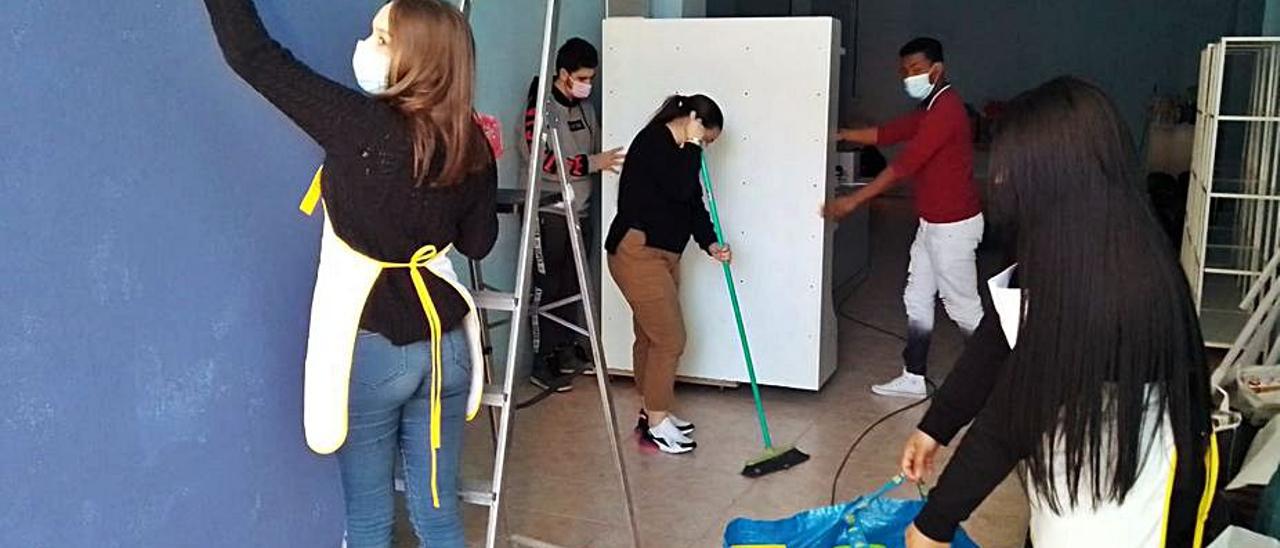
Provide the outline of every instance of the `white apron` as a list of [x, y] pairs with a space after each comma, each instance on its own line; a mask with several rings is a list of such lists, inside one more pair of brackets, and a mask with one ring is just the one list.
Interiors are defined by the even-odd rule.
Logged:
[[[478, 314], [469, 291], [459, 283], [448, 254], [452, 247], [439, 251], [433, 246], [423, 246], [407, 263], [384, 263], [358, 252], [337, 236], [326, 212], [316, 284], [314, 290], [305, 363], [304, 394], [304, 428], [307, 445], [318, 454], [330, 454], [339, 449], [345, 441], [348, 428], [348, 392], [354, 352], [361, 317], [368, 297], [379, 275], [387, 268], [405, 268], [409, 270], [428, 320], [432, 350], [432, 385], [430, 393], [430, 439], [432, 459], [432, 496], [438, 508], [435, 452], [440, 446], [441, 390], [440, 322], [419, 267], [425, 268], [452, 286], [466, 302], [470, 311], [463, 321], [472, 359], [472, 375], [467, 406], [467, 420], [473, 419], [479, 411], [483, 386], [483, 361]], [[300, 209], [310, 216], [320, 198], [321, 168], [316, 174]]]

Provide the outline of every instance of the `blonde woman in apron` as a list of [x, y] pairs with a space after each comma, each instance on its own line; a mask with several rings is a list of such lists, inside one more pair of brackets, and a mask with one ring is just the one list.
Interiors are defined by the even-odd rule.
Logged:
[[403, 459], [410, 517], [422, 546], [464, 546], [457, 494], [463, 422], [475, 414], [479, 404], [478, 327], [471, 298], [454, 273], [449, 258], [452, 249], [477, 260], [491, 251], [497, 233], [495, 157], [473, 110], [474, 48], [470, 29], [461, 13], [441, 0], [394, 0], [376, 11], [369, 36], [354, 45], [353, 68], [361, 90], [349, 89], [309, 69], [268, 36], [251, 0], [205, 0], [218, 42], [232, 69], [322, 146], [327, 157], [302, 207], [308, 212], [322, 201], [325, 219], [320, 262], [314, 293], [305, 373], [304, 424], [308, 445], [319, 454], [337, 453], [346, 503], [346, 545], [352, 547], [390, 547], [394, 518], [393, 471], [397, 458]]
[[926, 478], [940, 444], [948, 444], [964, 426], [971, 425], [906, 538], [910, 548], [946, 546], [957, 527], [1012, 471], [1022, 477], [1030, 502], [1030, 544], [1036, 548], [1089, 547], [1146, 548], [1203, 546], [1216, 480], [1216, 445], [1210, 426], [1210, 388], [1202, 338], [1187, 283], [1149, 204], [1128, 132], [1112, 103], [1100, 89], [1068, 76], [1047, 83], [1012, 100], [992, 148], [991, 215], [1003, 233], [1011, 237], [1018, 263], [989, 280], [991, 303], [985, 317], [903, 452], [903, 470], [914, 481]]

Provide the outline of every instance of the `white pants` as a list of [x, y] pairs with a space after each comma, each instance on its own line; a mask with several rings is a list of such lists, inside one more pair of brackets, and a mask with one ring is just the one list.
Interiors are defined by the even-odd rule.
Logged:
[[923, 376], [927, 371], [927, 356], [935, 318], [936, 300], [940, 294], [946, 312], [967, 336], [975, 330], [984, 315], [978, 289], [976, 258], [976, 249], [982, 240], [985, 224], [983, 214], [962, 221], [943, 224], [934, 224], [921, 219], [910, 253], [910, 261], [904, 299], [908, 321], [908, 340], [903, 356], [907, 371]]

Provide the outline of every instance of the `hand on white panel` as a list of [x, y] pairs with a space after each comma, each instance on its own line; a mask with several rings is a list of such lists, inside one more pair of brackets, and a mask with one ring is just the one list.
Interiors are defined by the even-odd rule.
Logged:
[[589, 160], [594, 172], [607, 171], [615, 174], [619, 173], [625, 160], [625, 153], [622, 146], [590, 156]]
[[821, 216], [831, 221], [839, 221], [857, 209], [860, 204], [855, 196], [845, 196], [833, 199], [824, 204], [820, 212]]

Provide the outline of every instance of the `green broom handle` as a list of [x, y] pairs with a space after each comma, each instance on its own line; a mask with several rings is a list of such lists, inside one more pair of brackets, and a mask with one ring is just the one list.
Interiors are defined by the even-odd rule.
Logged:
[[[766, 451], [774, 447], [773, 446], [758, 386], [751, 353], [730, 264], [725, 261], [722, 266], [735, 318], [740, 341], [745, 359], [756, 410]], [[705, 158], [700, 155], [701, 165], [701, 180], [706, 193], [712, 222], [716, 235], [718, 244], [723, 247], [725, 240]]]

